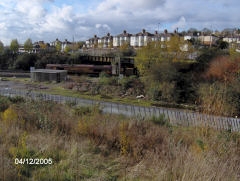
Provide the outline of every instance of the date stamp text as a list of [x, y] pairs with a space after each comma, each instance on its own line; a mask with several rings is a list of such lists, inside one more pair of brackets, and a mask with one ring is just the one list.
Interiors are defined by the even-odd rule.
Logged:
[[18, 165], [18, 164], [22, 165], [26, 164], [27, 165], [52, 165], [53, 163], [53, 162], [52, 158], [15, 158], [15, 164]]

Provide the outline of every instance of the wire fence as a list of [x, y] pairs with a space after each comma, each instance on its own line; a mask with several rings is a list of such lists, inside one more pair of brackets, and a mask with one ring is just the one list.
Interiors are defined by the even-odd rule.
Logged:
[[57, 95], [45, 93], [41, 93], [27, 90], [19, 90], [7, 88], [0, 88], [0, 95], [12, 97], [16, 96], [20, 96], [26, 98], [36, 100], [50, 101], [54, 101], [60, 103], [69, 103], [78, 105], [83, 106], [99, 106], [101, 110], [105, 113], [116, 114], [121, 114], [127, 116], [132, 116], [136, 117], [145, 118], [156, 117], [157, 118], [163, 115], [170, 123], [174, 125], [191, 126], [200, 126], [209, 127], [220, 130], [226, 130], [240, 132], [240, 119], [236, 118], [228, 117], [215, 116], [187, 110], [166, 108], [160, 107], [148, 107], [132, 105], [102, 101], [91, 100], [87, 99], [65, 96]]

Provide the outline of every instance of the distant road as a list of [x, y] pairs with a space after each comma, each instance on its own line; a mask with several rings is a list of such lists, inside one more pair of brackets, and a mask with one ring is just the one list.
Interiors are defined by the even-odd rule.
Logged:
[[179, 109], [175, 109], [159, 107], [148, 107], [140, 106], [109, 102], [105, 101], [99, 101], [87, 99], [72, 97], [43, 93], [35, 92], [27, 90], [22, 90], [14, 89], [7, 87], [0, 87], [0, 95], [9, 96], [20, 96], [31, 99], [38, 100], [49, 101], [53, 101], [61, 103], [73, 103], [77, 105], [86, 106], [91, 106], [98, 105], [104, 113], [115, 114], [121, 114], [127, 116], [132, 116], [141, 118], [141, 119], [153, 117], [160, 117], [162, 114], [172, 125], [193, 126], [202, 126], [214, 128], [220, 130], [228, 130], [233, 131], [240, 132], [240, 119], [236, 118], [216, 116], [204, 114], [197, 112]]

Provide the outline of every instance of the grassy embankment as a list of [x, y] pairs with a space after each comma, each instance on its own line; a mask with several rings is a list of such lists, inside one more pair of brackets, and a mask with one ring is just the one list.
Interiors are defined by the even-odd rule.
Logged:
[[[0, 97], [0, 104], [1, 108], [0, 127], [0, 180], [118, 180], [187, 180], [239, 180], [240, 166], [240, 134], [223, 131], [218, 131], [207, 128], [196, 128], [176, 127], [172, 126], [163, 118], [141, 121], [134, 118], [129, 119], [121, 116], [102, 114], [97, 107], [91, 108], [87, 108], [65, 105], [60, 105], [49, 102], [31, 102], [20, 99], [9, 99]], [[14, 158], [53, 158], [53, 165], [14, 165]]]
[[[99, 101], [104, 101], [135, 105], [144, 106], [155, 106], [170, 107], [174, 108], [191, 109], [197, 109], [197, 107], [192, 105], [179, 104], [159, 101], [155, 101], [144, 98], [145, 99], [136, 99], [136, 96], [132, 95], [126, 96], [119, 96], [120, 92], [125, 92], [121, 90], [115, 90], [117, 89], [121, 89], [121, 85], [116, 85], [112, 86], [108, 85], [112, 78], [110, 76], [109, 78], [105, 78], [107, 82], [103, 86], [102, 84], [100, 90], [101, 89], [107, 89], [112, 93], [106, 94], [108, 93], [101, 93], [101, 90], [97, 93], [93, 93], [90, 91], [81, 91], [70, 89], [65, 85], [69, 83], [67, 82], [63, 83], [45, 82], [33, 82], [28, 78], [7, 78], [6, 81], [11, 80], [9, 81], [18, 82], [24, 84], [28, 84], [28, 88], [30, 84], [35, 90], [33, 91], [52, 94], [66, 96], [81, 98], [89, 99]], [[84, 77], [83, 79], [87, 81], [91, 80], [91, 78], [88, 78]], [[98, 84], [102, 83], [98, 83], [102, 80], [97, 79]], [[36, 88], [39, 87], [44, 87], [40, 89]], [[99, 85], [94, 85], [94, 86], [98, 86]], [[78, 79], [82, 79], [81, 77]]]

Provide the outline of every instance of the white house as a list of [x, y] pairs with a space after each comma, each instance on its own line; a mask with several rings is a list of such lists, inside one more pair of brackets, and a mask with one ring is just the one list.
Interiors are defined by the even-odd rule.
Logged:
[[63, 41], [61, 41], [57, 38], [56, 40], [50, 43], [50, 46], [55, 47], [58, 45], [60, 45], [62, 53], [64, 51], [66, 47], [72, 44], [73, 43], [69, 42], [66, 38], [65, 41], [61, 42]]
[[71, 41], [70, 43], [66, 38], [64, 42], [62, 42], [61, 46], [61, 50], [62, 52], [65, 51], [66, 47], [72, 45]]
[[94, 37], [87, 40], [86, 41], [86, 47], [89, 48], [97, 48], [98, 47], [98, 43], [99, 37], [96, 36], [98, 35], [94, 35]]
[[136, 34], [131, 36], [130, 43], [131, 46], [136, 47], [140, 47], [145, 46], [149, 43], [148, 42], [152, 41], [152, 39], [154, 36], [155, 35], [148, 32], [147, 33], [145, 29], [143, 29], [142, 32], [140, 32]]
[[131, 38], [132, 34], [127, 33], [125, 29], [123, 32], [123, 33], [113, 37], [113, 47], [119, 47], [125, 44], [131, 45], [130, 44], [130, 36]]
[[97, 47], [100, 48], [111, 48], [112, 46], [113, 38], [110, 34], [109, 32], [107, 35], [101, 38], [98, 38], [97, 43], [98, 41], [98, 43]]
[[56, 40], [50, 43], [50, 46], [54, 46], [55, 48], [58, 44], [62, 44], [62, 43], [57, 37]]
[[132, 35], [130, 38], [130, 46], [137, 47], [138, 45], [138, 37], [136, 35]]

